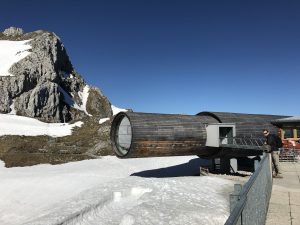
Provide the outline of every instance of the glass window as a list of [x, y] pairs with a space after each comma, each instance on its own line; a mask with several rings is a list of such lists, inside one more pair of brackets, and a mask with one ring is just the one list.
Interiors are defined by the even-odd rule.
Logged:
[[117, 143], [118, 154], [122, 156], [128, 154], [132, 139], [132, 132], [131, 125], [129, 119], [125, 116], [124, 116], [121, 121], [119, 125], [117, 130], [115, 139]]
[[297, 128], [297, 138], [300, 138], [300, 128]]
[[289, 138], [293, 138], [293, 129], [284, 129], [284, 139]]

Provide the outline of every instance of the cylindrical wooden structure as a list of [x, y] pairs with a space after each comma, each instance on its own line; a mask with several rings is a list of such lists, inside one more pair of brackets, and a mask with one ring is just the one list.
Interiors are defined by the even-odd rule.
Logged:
[[164, 114], [140, 113], [128, 112], [121, 112], [114, 117], [111, 128], [111, 137], [113, 149], [117, 156], [123, 158], [141, 157], [160, 156], [200, 155], [212, 154], [213, 152], [206, 148], [205, 149], [206, 137], [206, 133], [205, 124], [217, 122], [215, 119], [209, 116], [198, 116], [184, 115]]
[[248, 114], [232, 113], [204, 112], [195, 115], [158, 114], [148, 113], [121, 112], [114, 117], [111, 128], [111, 138], [113, 150], [119, 158], [147, 157], [166, 156], [197, 155], [203, 157], [240, 157], [244, 156], [257, 155], [258, 153], [256, 149], [241, 150], [237, 147], [228, 148], [222, 147], [210, 147], [206, 146], [207, 133], [206, 129], [206, 125], [211, 124], [234, 123], [236, 131], [236, 137], [242, 138], [246, 137], [263, 138], [262, 129], [266, 128], [275, 133], [277, 129], [270, 122], [276, 119], [285, 117], [283, 116]]

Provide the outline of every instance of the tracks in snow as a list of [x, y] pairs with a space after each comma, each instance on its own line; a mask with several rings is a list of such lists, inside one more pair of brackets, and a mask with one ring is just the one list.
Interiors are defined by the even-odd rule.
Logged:
[[139, 199], [146, 193], [152, 192], [152, 189], [146, 188], [136, 187], [135, 187], [121, 191], [115, 191], [109, 196], [104, 197], [101, 202], [82, 211], [64, 221], [59, 225], [90, 225], [111, 224], [130, 225], [134, 224], [135, 220], [133, 216], [126, 214], [129, 210], [142, 203]]

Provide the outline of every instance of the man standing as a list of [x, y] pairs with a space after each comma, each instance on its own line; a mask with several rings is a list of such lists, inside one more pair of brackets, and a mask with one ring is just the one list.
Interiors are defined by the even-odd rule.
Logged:
[[265, 129], [264, 128], [263, 133], [266, 139], [267, 149], [268, 147], [268, 152], [271, 153], [272, 162], [274, 169], [275, 173], [274, 177], [277, 178], [282, 178], [281, 171], [279, 165], [279, 151], [278, 147], [277, 140], [279, 137], [277, 137], [273, 134], [270, 134], [269, 130]]

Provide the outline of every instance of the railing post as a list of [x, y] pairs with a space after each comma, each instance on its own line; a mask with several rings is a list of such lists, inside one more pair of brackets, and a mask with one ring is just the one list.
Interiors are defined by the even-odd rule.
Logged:
[[234, 190], [232, 194], [230, 194], [230, 212], [232, 212], [234, 208], [240, 197], [240, 192], [242, 189], [242, 185], [240, 184], [234, 184]]
[[[240, 184], [234, 184], [234, 190], [232, 194], [230, 194], [230, 212], [231, 214], [234, 209], [236, 205], [240, 199], [240, 193], [242, 189], [242, 185]], [[237, 222], [236, 225], [242, 225], [242, 218], [240, 217]]]
[[230, 161], [231, 172], [230, 170], [231, 173], [236, 173], [238, 169], [237, 159], [235, 158], [231, 158]]
[[254, 171], [256, 171], [260, 164], [260, 162], [257, 158], [255, 161], [254, 159]]

